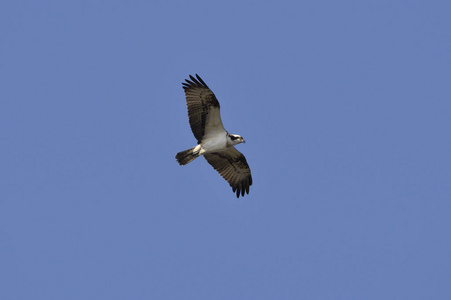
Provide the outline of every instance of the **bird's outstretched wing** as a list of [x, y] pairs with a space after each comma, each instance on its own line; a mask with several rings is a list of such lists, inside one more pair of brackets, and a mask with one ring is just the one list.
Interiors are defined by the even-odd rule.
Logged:
[[204, 137], [213, 136], [221, 133], [226, 132], [223, 126], [220, 115], [220, 106], [218, 101], [214, 94], [200, 77], [196, 74], [197, 79], [190, 75], [190, 80], [186, 79], [186, 83], [182, 83], [185, 91], [190, 127], [198, 143], [200, 143]]
[[252, 184], [252, 178], [250, 169], [245, 157], [245, 156], [233, 147], [226, 148], [226, 150], [219, 152], [208, 153], [204, 155], [205, 158], [222, 177], [229, 183], [232, 188], [233, 192], [236, 192], [237, 198], [241, 195], [243, 197], [245, 193], [249, 194], [249, 189]]

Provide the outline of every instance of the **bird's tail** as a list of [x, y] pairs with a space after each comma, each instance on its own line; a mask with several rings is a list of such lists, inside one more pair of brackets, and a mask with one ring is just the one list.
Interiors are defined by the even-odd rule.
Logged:
[[184, 151], [179, 152], [175, 157], [180, 165], [185, 165], [192, 161], [199, 156], [199, 154], [194, 152], [194, 149], [195, 147], [192, 148]]

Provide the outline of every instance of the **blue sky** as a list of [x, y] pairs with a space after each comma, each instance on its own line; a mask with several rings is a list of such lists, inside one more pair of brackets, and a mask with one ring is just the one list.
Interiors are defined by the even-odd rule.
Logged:
[[[448, 1], [191, 1], [5, 1], [0, 4], [0, 99], [0, 299], [451, 299], [450, 185], [451, 39]], [[246, 155], [254, 180], [249, 195], [237, 200], [227, 183], [201, 158], [181, 168], [174, 159], [176, 153], [196, 145], [188, 123], [182, 81], [195, 72], [201, 76], [220, 100], [224, 125], [229, 132], [242, 135], [247, 142], [236, 147]]]

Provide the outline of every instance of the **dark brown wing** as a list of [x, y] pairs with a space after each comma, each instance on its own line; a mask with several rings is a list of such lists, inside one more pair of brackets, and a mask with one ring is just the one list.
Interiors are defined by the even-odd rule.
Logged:
[[252, 178], [249, 166], [244, 155], [233, 147], [230, 147], [225, 150], [220, 152], [208, 153], [204, 155], [205, 158], [222, 177], [229, 183], [234, 193], [235, 191], [238, 199], [240, 195], [244, 196], [245, 192], [249, 195], [249, 188], [252, 184]]
[[214, 94], [200, 77], [196, 74], [197, 79], [190, 75], [190, 80], [186, 79], [186, 83], [182, 83], [185, 93], [188, 110], [189, 121], [191, 129], [198, 143], [200, 144], [205, 135], [215, 135], [219, 132], [225, 132], [220, 115], [220, 106], [218, 101]]

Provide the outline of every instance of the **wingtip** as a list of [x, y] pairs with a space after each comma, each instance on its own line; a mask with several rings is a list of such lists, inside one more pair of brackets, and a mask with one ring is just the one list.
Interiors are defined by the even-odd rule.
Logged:
[[249, 188], [250, 190], [249, 186], [245, 186], [247, 187], [237, 188], [233, 189], [233, 191], [236, 195], [237, 198], [241, 197], [239, 196], [243, 197], [247, 194], [249, 194]]
[[189, 85], [194, 85], [201, 86], [206, 88], [210, 88], [208, 86], [203, 80], [196, 72], [195, 74], [195, 78], [193, 75], [189, 74], [189, 79], [190, 77], [191, 81], [187, 79], [184, 80], [189, 84], [184, 83], [182, 84]]

